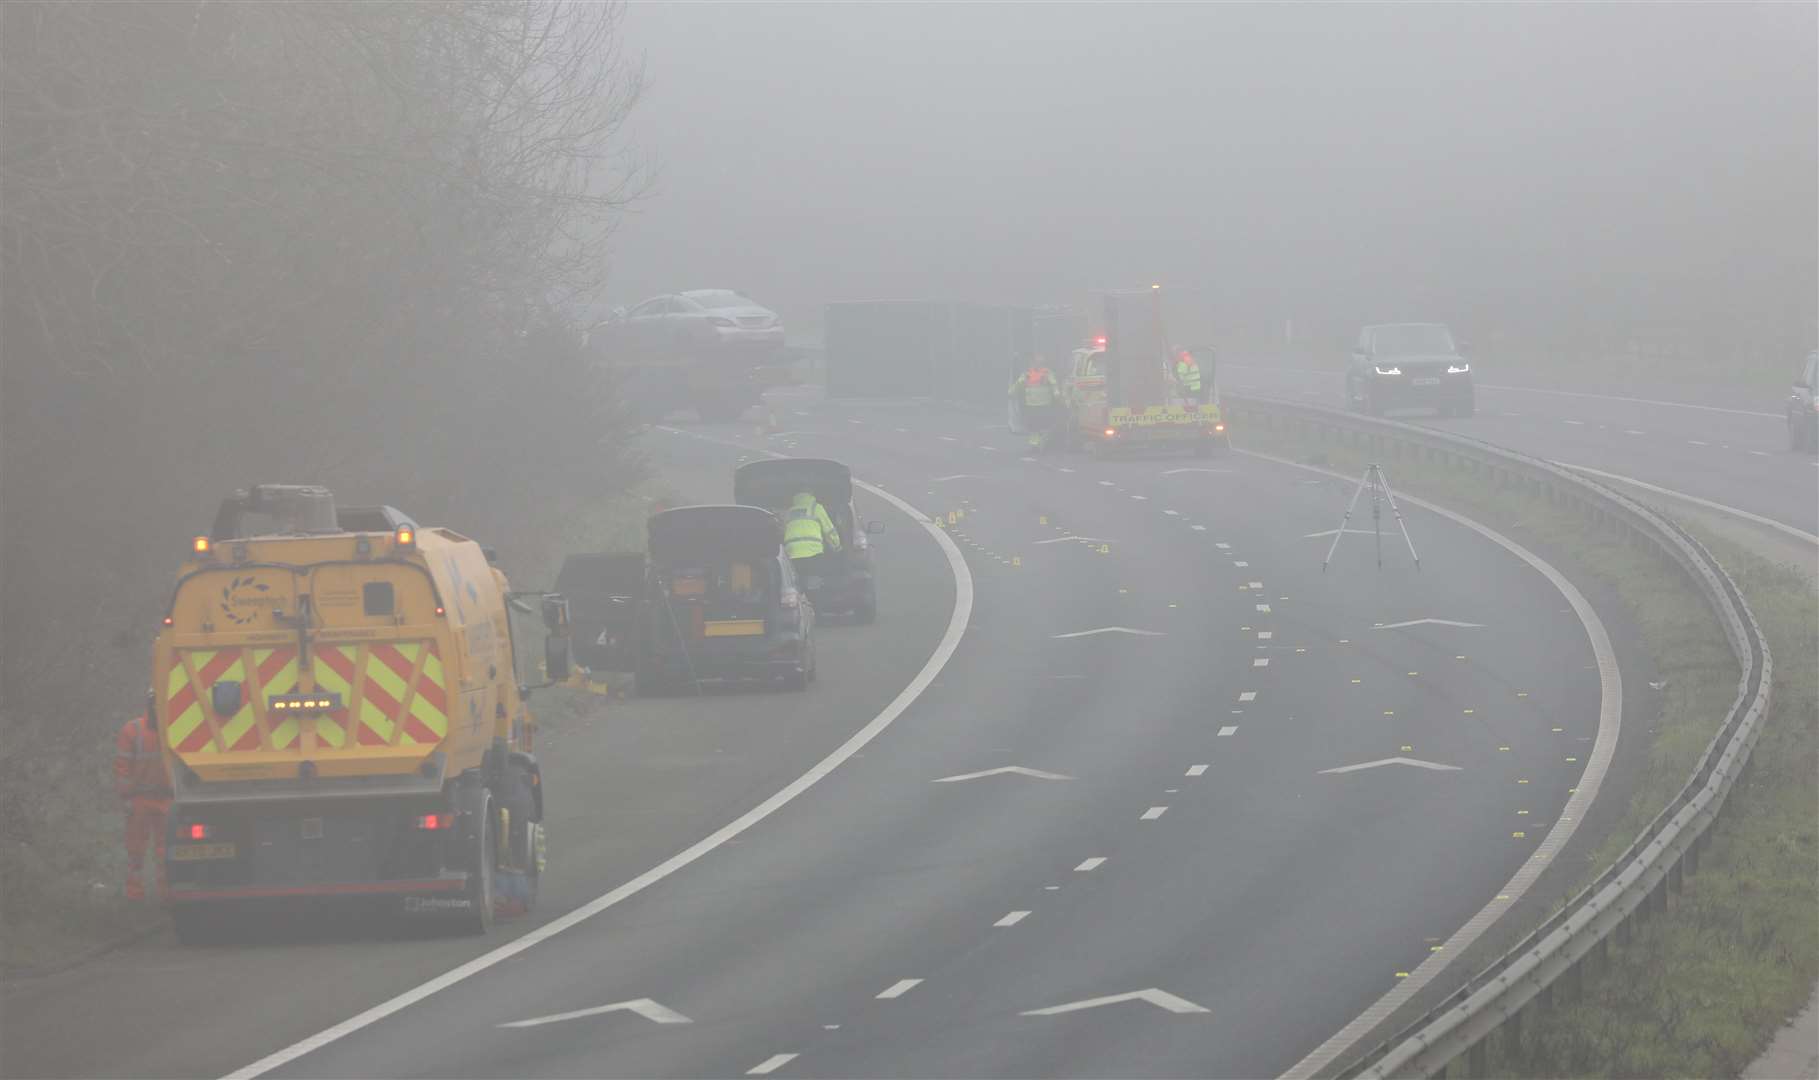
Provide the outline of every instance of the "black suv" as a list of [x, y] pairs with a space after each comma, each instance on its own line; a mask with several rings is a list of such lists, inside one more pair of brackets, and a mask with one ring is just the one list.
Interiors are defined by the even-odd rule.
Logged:
[[1791, 451], [1819, 452], [1819, 395], [1819, 353], [1819, 349], [1808, 355], [1786, 403], [1789, 445]]
[[1475, 410], [1475, 397], [1470, 364], [1465, 357], [1466, 346], [1457, 343], [1444, 323], [1402, 323], [1365, 326], [1360, 332], [1345, 376], [1348, 406], [1381, 417], [1387, 410], [1408, 407], [1431, 407], [1448, 416], [1472, 416]]
[[783, 524], [767, 510], [750, 506], [687, 506], [658, 513], [648, 520], [648, 567], [635, 614], [634, 677], [640, 695], [659, 694], [708, 682], [756, 681], [779, 682], [790, 690], [802, 690], [816, 678], [813, 606], [799, 587], [789, 559], [783, 554]]

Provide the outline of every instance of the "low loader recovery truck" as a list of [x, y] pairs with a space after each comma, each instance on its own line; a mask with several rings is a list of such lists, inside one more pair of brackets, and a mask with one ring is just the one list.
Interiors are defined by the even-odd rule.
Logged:
[[[1173, 381], [1175, 357], [1163, 319], [1160, 288], [1110, 293], [1104, 294], [1104, 332], [1089, 345], [1075, 350], [1061, 379], [1064, 444], [1082, 446], [1092, 453], [1186, 449], [1203, 456], [1228, 443], [1222, 412], [1216, 403], [1198, 403], [1188, 398]], [[1209, 389], [1215, 385], [1209, 355], [1201, 366], [1203, 382]]]
[[423, 528], [392, 507], [336, 508], [329, 490], [314, 486], [264, 485], [234, 493], [182, 566], [154, 650], [148, 718], [157, 732], [174, 793], [165, 846], [172, 919], [180, 941], [215, 937], [226, 908], [250, 915], [356, 897], [474, 934], [489, 930], [496, 914], [524, 913], [534, 904], [545, 859], [542, 775], [533, 750], [536, 725], [525, 705], [537, 667], [521, 655], [527, 633], [546, 632], [543, 659], [547, 683], [567, 676], [567, 604], [558, 593], [514, 593], [479, 544], [446, 528]]

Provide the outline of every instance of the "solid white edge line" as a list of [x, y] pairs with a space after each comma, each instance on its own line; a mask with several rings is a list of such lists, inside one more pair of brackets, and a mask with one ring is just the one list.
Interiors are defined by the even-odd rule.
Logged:
[[1680, 408], [1718, 413], [1774, 419], [1785, 419], [1783, 414], [1712, 406], [1690, 403], [1585, 392], [1578, 392], [1494, 384], [1477, 383], [1478, 388], [1496, 391], [1509, 391], [1579, 398], [1605, 400], [1644, 405]]
[[1556, 461], [1558, 466], [1602, 479], [1615, 481], [1657, 494], [1680, 500], [1711, 510], [1727, 514], [1782, 532], [1810, 545], [1819, 546], [1819, 536], [1768, 517], [1619, 474], [1599, 470], [1588, 466]]
[[[1605, 778], [1616, 749], [1622, 721], [1622, 678], [1607, 630], [1586, 596], [1559, 571], [1523, 546], [1484, 525], [1428, 501], [1404, 493], [1403, 500], [1466, 527], [1505, 549], [1543, 575], [1567, 600], [1587, 634], [1599, 670], [1601, 693], [1598, 734], [1576, 788], [1561, 811], [1561, 816], [1512, 877], [1496, 894], [1506, 899], [1494, 899], [1474, 915], [1442, 945], [1360, 1015], [1282, 1074], [1283, 1080], [1305, 1080], [1326, 1069], [1431, 982], [1518, 902], [1583, 821]], [[1247, 456], [1339, 479], [1352, 479], [1341, 473], [1258, 452], [1232, 448]]]
[[[1774, 419], [1784, 419], [1784, 414], [1720, 407], [1682, 402], [1585, 392], [1578, 392], [1497, 384], [1479, 383], [1474, 384], [1480, 389], [1499, 391], [1509, 391], [1624, 402]], [[1228, 369], [1291, 372], [1306, 374], [1340, 376], [1344, 372], [1330, 369], [1252, 364], [1240, 364], [1228, 362], [1224, 366]]]
[[876, 717], [808, 771], [740, 817], [648, 871], [576, 909], [412, 989], [227, 1075], [226, 1080], [251, 1080], [339, 1040], [488, 969], [620, 903], [696, 861], [758, 823], [814, 785], [881, 734], [929, 687], [955, 652], [969, 623], [974, 598], [973, 581], [962, 554], [944, 530], [935, 527], [929, 518], [903, 500], [857, 478], [854, 484], [887, 502], [915, 520], [941, 546], [955, 579], [955, 600], [947, 630], [918, 674]]

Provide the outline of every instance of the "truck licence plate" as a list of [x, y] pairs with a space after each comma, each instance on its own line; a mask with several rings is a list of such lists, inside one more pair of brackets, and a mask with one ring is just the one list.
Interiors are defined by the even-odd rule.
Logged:
[[1438, 385], [1441, 380], [1437, 377], [1418, 377], [1413, 380], [1413, 385], [1418, 386], [1429, 386]]
[[173, 845], [168, 848], [167, 857], [172, 861], [191, 861], [234, 858], [236, 854], [236, 844], [230, 843], [221, 843]]

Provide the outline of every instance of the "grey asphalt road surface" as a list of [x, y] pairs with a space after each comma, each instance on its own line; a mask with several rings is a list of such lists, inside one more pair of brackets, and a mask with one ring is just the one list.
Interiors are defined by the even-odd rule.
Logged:
[[[1759, 515], [1809, 534], [1819, 533], [1819, 462], [1812, 454], [1789, 452], [1781, 397], [1766, 393], [1751, 401], [1734, 391], [1721, 397], [1656, 384], [1634, 390], [1633, 396], [1600, 392], [1583, 392], [1570, 386], [1547, 388], [1509, 385], [1499, 380], [1494, 364], [1478, 366], [1477, 416], [1445, 420], [1416, 410], [1395, 412], [1391, 418], [1432, 425], [1565, 464], [1587, 466]], [[1220, 366], [1222, 385], [1341, 408], [1345, 406], [1343, 367], [1339, 359], [1328, 369], [1237, 363]]]
[[[450, 969], [593, 898], [692, 844], [793, 780], [885, 706], [921, 667], [946, 627], [954, 583], [945, 559], [905, 516], [861, 492], [860, 512], [880, 518], [903, 540], [880, 546], [881, 597], [890, 614], [872, 627], [826, 627], [818, 640], [823, 678], [805, 694], [761, 692], [625, 701], [601, 699], [587, 721], [545, 732], [540, 742], [549, 798], [550, 866], [534, 918], [501, 922], [487, 939], [422, 937], [354, 910], [298, 922], [275, 920], [247, 943], [203, 948], [181, 948], [165, 933], [56, 975], [8, 981], [0, 1002], [0, 1074], [10, 1077], [89, 1076], [152, 1077], [220, 1076]], [[702, 443], [674, 440], [651, 448], [661, 473], [692, 499], [731, 500], [731, 454]]]
[[[800, 403], [785, 409], [785, 432], [766, 439], [732, 427], [652, 435], [714, 448], [701, 434], [788, 454], [841, 457], [865, 478], [952, 524], [976, 590], [972, 626], [933, 686], [861, 753], [729, 844], [561, 935], [277, 1067], [292, 1076], [1266, 1076], [1286, 1068], [1381, 995], [1496, 893], [1533, 851], [1579, 780], [1599, 718], [1600, 680], [1584, 629], [1545, 578], [1477, 534], [1415, 508], [1406, 511], [1423, 559], [1418, 571], [1393, 533], [1378, 571], [1370, 533], [1347, 534], [1329, 572], [1320, 563], [1351, 486], [1245, 457], [1109, 460], [1028, 457], [1017, 440], [972, 414]], [[947, 609], [947, 593], [917, 580], [889, 581], [904, 551], [933, 545], [893, 522], [880, 628]], [[888, 684], [888, 642], [858, 658], [828, 659], [825, 679]]]

